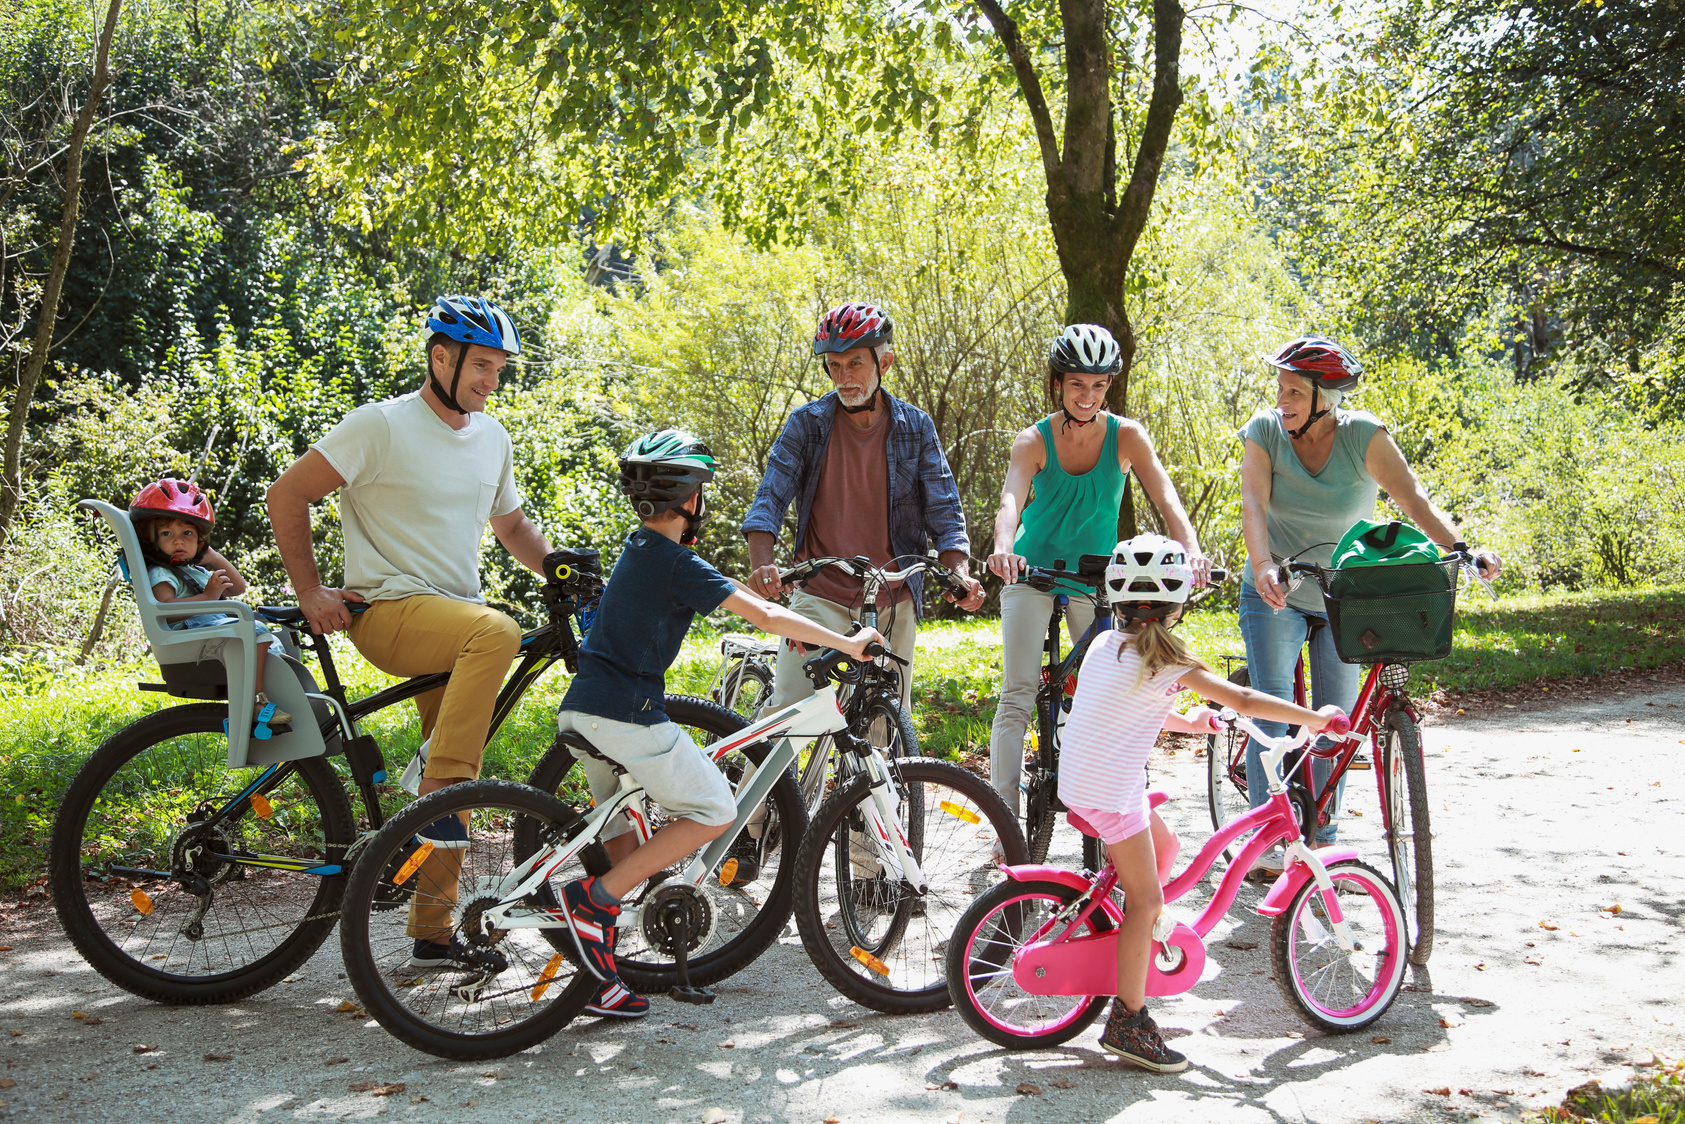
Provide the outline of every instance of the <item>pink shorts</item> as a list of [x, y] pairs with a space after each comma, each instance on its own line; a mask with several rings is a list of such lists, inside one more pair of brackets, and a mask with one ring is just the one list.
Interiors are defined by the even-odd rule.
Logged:
[[1067, 804], [1068, 820], [1072, 826], [1087, 834], [1096, 834], [1108, 848], [1149, 828], [1151, 813], [1146, 795], [1143, 791], [1139, 809], [1128, 812], [1107, 811]]

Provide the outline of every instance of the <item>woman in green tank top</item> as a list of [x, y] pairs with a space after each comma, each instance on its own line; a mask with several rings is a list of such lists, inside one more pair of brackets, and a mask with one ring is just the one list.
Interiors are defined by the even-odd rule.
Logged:
[[[1185, 547], [1203, 585], [1210, 568], [1174, 488], [1141, 424], [1103, 410], [1106, 393], [1120, 364], [1120, 350], [1109, 332], [1098, 325], [1068, 326], [1051, 348], [1046, 384], [1054, 412], [1015, 436], [987, 567], [1008, 584], [1002, 589], [1003, 680], [991, 735], [991, 783], [1017, 814], [1026, 732], [1039, 680], [1042, 646], [1057, 597], [1016, 582], [1026, 566], [1050, 566], [1061, 557], [1073, 570], [1083, 554], [1110, 555], [1117, 541], [1117, 525], [1128, 472], [1132, 469], [1160, 512], [1169, 535]], [[1095, 613], [1085, 598], [1074, 597], [1066, 607], [1066, 620], [1073, 641], [1087, 631]]]

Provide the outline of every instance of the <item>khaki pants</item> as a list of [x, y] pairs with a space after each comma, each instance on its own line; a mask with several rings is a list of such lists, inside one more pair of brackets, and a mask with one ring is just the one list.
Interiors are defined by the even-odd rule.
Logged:
[[[1020, 809], [1020, 789], [1026, 733], [1039, 686], [1044, 643], [1057, 594], [1040, 592], [1025, 584], [1017, 583], [1004, 587], [1001, 594], [1001, 623], [1003, 642], [1002, 684], [991, 732], [990, 751], [990, 781], [1016, 816]], [[1092, 604], [1080, 595], [1071, 596], [1065, 614], [1072, 644], [1078, 640], [1096, 616]]]
[[[762, 714], [770, 714], [778, 708], [791, 705], [813, 695], [814, 687], [802, 672], [802, 663], [814, 654], [813, 649], [799, 653], [788, 639], [780, 641], [776, 664], [774, 691]], [[908, 601], [898, 605], [893, 629], [878, 628], [886, 637], [891, 651], [909, 661], [909, 666], [896, 666], [902, 676], [901, 706], [906, 713], [911, 714], [910, 702], [917, 619], [912, 604]], [[809, 620], [840, 634], [846, 634], [856, 619], [853, 610], [797, 589], [789, 595], [789, 608]], [[888, 611], [880, 613], [880, 620], [887, 623]]]
[[[431, 738], [425, 776], [431, 778], [472, 779], [478, 777], [496, 696], [520, 647], [520, 627], [505, 614], [486, 606], [433, 595], [416, 595], [377, 603], [354, 617], [349, 636], [362, 655], [381, 672], [406, 678], [446, 671], [452, 673], [447, 685], [416, 697], [423, 738]], [[457, 883], [465, 851], [436, 849], [416, 875], [416, 892], [411, 904], [408, 931], [410, 937], [447, 941], [452, 928], [451, 913], [457, 899]]]

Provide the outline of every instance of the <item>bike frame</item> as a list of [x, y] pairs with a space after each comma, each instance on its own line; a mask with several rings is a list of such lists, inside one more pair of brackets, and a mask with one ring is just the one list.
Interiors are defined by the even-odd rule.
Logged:
[[[713, 761], [758, 742], [773, 742], [774, 747], [737, 792], [737, 815], [729, 829], [705, 846], [688, 864], [679, 879], [695, 887], [703, 884], [753, 817], [779, 777], [797, 760], [801, 748], [820, 737], [844, 732], [847, 727], [832, 683], [826, 683], [807, 698], [706, 747]], [[565, 927], [563, 910], [528, 907], [521, 902], [581, 851], [598, 840], [612, 816], [627, 814], [641, 844], [651, 839], [643, 787], [622, 771], [616, 795], [589, 813], [584, 828], [570, 839], [541, 849], [507, 873], [495, 890], [500, 902], [486, 911], [486, 922], [502, 929]], [[868, 745], [865, 755], [872, 801], [868, 814], [870, 834], [887, 865], [906, 880], [920, 896], [928, 892], [928, 883], [920, 869], [895, 810], [888, 761], [877, 747]], [[641, 923], [641, 907], [623, 907], [616, 927], [633, 928]]]
[[[1307, 733], [1270, 740], [1248, 721], [1225, 708], [1221, 720], [1240, 727], [1269, 747], [1263, 758], [1272, 778], [1269, 800], [1212, 835], [1186, 869], [1163, 889], [1166, 904], [1183, 898], [1198, 884], [1230, 843], [1251, 831], [1254, 835], [1230, 865], [1210, 900], [1192, 924], [1178, 922], [1162, 933], [1164, 917], [1152, 936], [1161, 949], [1149, 966], [1148, 995], [1180, 994], [1197, 984], [1204, 957], [1203, 941], [1233, 905], [1253, 861], [1275, 843], [1286, 842], [1287, 866], [1256, 909], [1263, 915], [1281, 914], [1306, 880], [1316, 881], [1341, 950], [1351, 952], [1354, 944], [1325, 864], [1357, 857], [1354, 848], [1326, 848], [1318, 852], [1304, 844], [1279, 766], [1288, 752], [1308, 741]], [[1111, 894], [1117, 883], [1116, 869], [1110, 863], [1093, 879], [1053, 866], [1004, 867], [1008, 879], [1020, 882], [1053, 880], [1083, 891], [1079, 897], [1043, 924], [1025, 941], [1012, 966], [1016, 982], [1028, 993], [1054, 995], [1100, 995], [1116, 993], [1116, 928], [1124, 915]], [[1114, 925], [1108, 933], [1076, 936], [1096, 910], [1103, 910]]]

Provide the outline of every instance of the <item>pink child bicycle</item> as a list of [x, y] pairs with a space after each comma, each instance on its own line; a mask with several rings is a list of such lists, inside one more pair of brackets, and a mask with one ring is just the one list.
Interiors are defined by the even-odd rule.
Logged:
[[[1230, 864], [1212, 898], [1191, 926], [1173, 919], [1167, 907], [1156, 928], [1146, 991], [1149, 996], [1179, 995], [1197, 985], [1206, 962], [1204, 939], [1227, 913], [1256, 857], [1278, 842], [1286, 842], [1287, 865], [1256, 909], [1272, 919], [1271, 960], [1277, 985], [1311, 1022], [1333, 1032], [1350, 1032], [1371, 1025], [1384, 1014], [1402, 987], [1408, 950], [1404, 912], [1392, 885], [1348, 847], [1308, 848], [1280, 773], [1282, 759], [1311, 735], [1268, 738], [1247, 719], [1225, 708], [1217, 721], [1245, 730], [1265, 750], [1263, 759], [1271, 779], [1269, 801], [1221, 828], [1164, 891], [1166, 906], [1187, 894], [1230, 844], [1249, 832], [1256, 833]], [[1113, 893], [1117, 875], [1109, 862], [1096, 877], [1046, 865], [1005, 866], [1006, 880], [979, 897], [960, 919], [946, 950], [946, 977], [955, 1007], [977, 1034], [1008, 1048], [1041, 1048], [1065, 1042], [1092, 1024], [1116, 990], [1116, 935], [1123, 914]], [[1350, 721], [1337, 715], [1324, 732], [1343, 735]], [[1149, 796], [1154, 807], [1166, 798], [1156, 791]], [[1073, 815], [1073, 826], [1093, 834]]]

